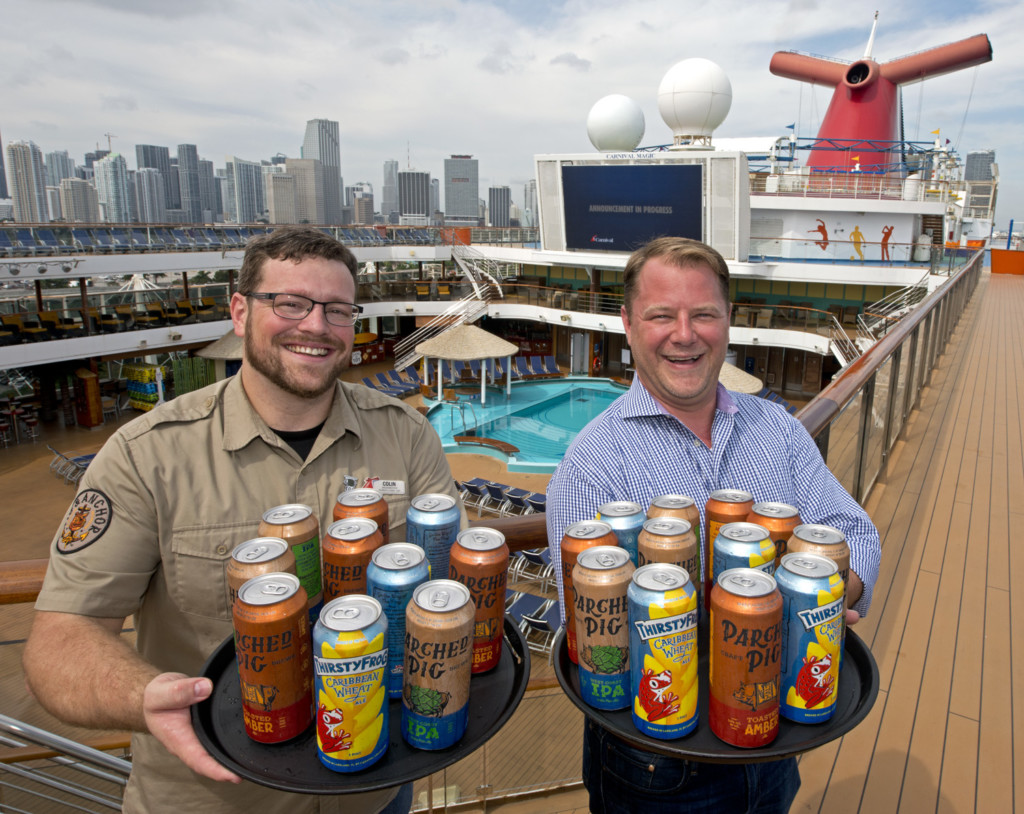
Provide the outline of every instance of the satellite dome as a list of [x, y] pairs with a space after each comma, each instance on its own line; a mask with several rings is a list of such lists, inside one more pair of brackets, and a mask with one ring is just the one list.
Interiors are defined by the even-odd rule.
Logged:
[[587, 118], [587, 128], [589, 139], [596, 149], [602, 152], [631, 151], [637, 147], [643, 137], [645, 126], [645, 120], [641, 107], [632, 99], [622, 94], [614, 94], [602, 98], [592, 106]]
[[661, 81], [658, 91], [658, 105], [662, 118], [674, 134], [674, 146], [689, 143], [707, 145], [714, 130], [725, 120], [731, 107], [732, 95], [731, 85], [725, 72], [715, 63], [703, 58], [690, 58], [679, 62], [669, 69]]

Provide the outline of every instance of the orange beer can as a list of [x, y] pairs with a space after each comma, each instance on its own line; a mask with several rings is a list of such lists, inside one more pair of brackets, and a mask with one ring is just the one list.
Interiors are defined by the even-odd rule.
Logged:
[[793, 506], [779, 502], [760, 501], [754, 504], [746, 518], [747, 522], [754, 523], [763, 527], [769, 532], [769, 536], [776, 546], [775, 569], [779, 566], [782, 557], [787, 551], [787, 544], [794, 529], [802, 524], [798, 510]]
[[499, 664], [502, 648], [505, 593], [509, 560], [509, 551], [503, 534], [493, 528], [467, 528], [460, 533], [450, 551], [449, 564], [449, 578], [466, 586], [476, 607], [473, 649], [472, 674], [488, 672]]
[[381, 492], [371, 488], [355, 488], [342, 493], [337, 496], [332, 516], [335, 521], [355, 517], [365, 517], [374, 521], [377, 525], [383, 540], [382, 544], [389, 544], [389, 507]]
[[568, 654], [573, 664], [578, 664], [576, 631], [574, 619], [572, 577], [573, 569], [581, 552], [595, 546], [618, 546], [618, 538], [611, 526], [601, 521], [589, 520], [575, 523], [567, 528], [561, 542], [561, 564], [564, 600], [562, 610], [565, 621]]
[[365, 517], [353, 517], [340, 520], [329, 526], [322, 542], [322, 562], [324, 597], [325, 604], [340, 596], [367, 593], [367, 571], [373, 552], [382, 545], [382, 536], [375, 521]]
[[701, 545], [703, 572], [703, 596], [705, 612], [709, 609], [710, 597], [713, 581], [713, 544], [722, 526], [729, 523], [744, 521], [755, 503], [751, 493], [736, 489], [722, 489], [711, 492], [705, 506], [705, 527]]
[[228, 582], [230, 600], [233, 605], [240, 587], [251, 578], [267, 573], [295, 573], [295, 560], [290, 547], [283, 539], [275, 537], [259, 537], [243, 542], [234, 548], [226, 566], [226, 574]]

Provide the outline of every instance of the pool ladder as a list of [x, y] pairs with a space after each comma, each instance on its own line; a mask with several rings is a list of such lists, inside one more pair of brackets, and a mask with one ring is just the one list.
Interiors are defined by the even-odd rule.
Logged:
[[[456, 402], [444, 402], [451, 408], [449, 413], [452, 435], [461, 434], [465, 435], [474, 434], [479, 422], [474, 405], [470, 402], [458, 401]], [[470, 410], [473, 424], [472, 433], [466, 422], [465, 413], [467, 406]], [[456, 434], [455, 417], [457, 409], [462, 425], [462, 432]]]

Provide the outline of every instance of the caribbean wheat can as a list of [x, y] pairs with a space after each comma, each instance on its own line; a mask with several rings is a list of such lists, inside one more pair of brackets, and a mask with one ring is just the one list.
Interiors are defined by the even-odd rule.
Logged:
[[756, 524], [744, 522], [724, 524], [713, 542], [713, 578], [717, 580], [721, 573], [733, 568], [753, 568], [771, 574], [774, 570], [776, 548], [766, 528]]
[[449, 578], [465, 585], [469, 590], [476, 610], [475, 617], [472, 672], [476, 674], [487, 672], [498, 665], [501, 655], [503, 636], [504, 605], [509, 557], [509, 553], [504, 536], [497, 530], [480, 527], [461, 531], [450, 553]]
[[561, 572], [564, 602], [562, 610], [565, 621], [568, 654], [572, 663], [578, 663], [576, 630], [573, 606], [573, 570], [579, 554], [586, 549], [598, 546], [618, 546], [618, 539], [610, 525], [601, 521], [582, 521], [568, 526], [560, 544]]

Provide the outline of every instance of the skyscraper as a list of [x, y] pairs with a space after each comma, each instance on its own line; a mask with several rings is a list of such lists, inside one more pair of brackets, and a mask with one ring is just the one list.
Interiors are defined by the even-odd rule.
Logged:
[[196, 145], [190, 144], [182, 144], [177, 147], [178, 171], [181, 199], [181, 209], [185, 212], [186, 222], [193, 223], [203, 223], [199, 177], [199, 159]]
[[397, 160], [386, 160], [383, 166], [383, 184], [381, 190], [381, 214], [385, 223], [390, 222], [391, 216], [399, 212], [398, 197], [398, 179], [399, 165]]
[[[176, 169], [172, 169], [169, 151], [167, 147], [155, 145], [136, 145], [136, 163], [138, 169], [151, 168], [155, 169], [160, 173], [163, 183], [165, 209], [175, 209], [180, 208], [180, 195]], [[175, 177], [172, 185], [172, 171]]]
[[102, 221], [110, 223], [127, 223], [132, 221], [127, 165], [123, 157], [117, 153], [113, 153], [93, 163], [94, 177]]
[[315, 222], [335, 225], [342, 223], [342, 179], [340, 169], [340, 155], [339, 126], [338, 122], [325, 119], [314, 119], [307, 122], [304, 140], [301, 152], [302, 159], [314, 159], [319, 161], [322, 167], [323, 181], [323, 219]]
[[440, 195], [440, 183], [439, 179], [431, 178], [430, 183], [430, 205], [428, 214], [432, 219], [435, 213], [441, 212]]
[[293, 224], [297, 222], [296, 209], [296, 188], [295, 177], [289, 173], [275, 173], [264, 174], [266, 188], [270, 224]]
[[531, 179], [524, 185], [524, 202], [523, 221], [522, 225], [528, 227], [537, 227], [539, 223], [537, 193], [537, 184], [535, 179]]
[[8, 187], [4, 161], [4, 153], [2, 141], [2, 137], [0, 137], [0, 199], [5, 199], [10, 197]]
[[240, 224], [253, 223], [266, 210], [262, 168], [260, 163], [241, 159], [233, 156], [226, 160], [228, 184], [224, 190], [233, 201], [232, 205], [224, 207], [233, 213], [234, 221]]
[[286, 162], [286, 171], [295, 178], [295, 205], [296, 223], [322, 224], [325, 220], [325, 188], [323, 167], [319, 160], [306, 158], [300, 159], [289, 158]]
[[60, 186], [60, 194], [62, 213], [66, 222], [74, 222], [95, 223], [100, 220], [98, 198], [95, 188], [85, 180], [74, 178], [68, 178], [61, 181]]
[[499, 186], [489, 188], [489, 195], [488, 204], [491, 226], [500, 228], [510, 226], [511, 195], [509, 186]]
[[214, 167], [212, 161], [199, 159], [199, 179], [200, 201], [203, 222], [213, 222], [221, 219], [221, 214], [217, 206], [214, 179]]
[[431, 213], [430, 206], [430, 173], [411, 170], [398, 171], [398, 197], [399, 211], [404, 223], [408, 218], [420, 218], [429, 219]]
[[7, 165], [11, 178], [11, 188], [15, 221], [24, 223], [49, 222], [45, 189], [46, 185], [44, 165], [42, 153], [36, 144], [30, 141], [15, 141], [7, 145]]
[[67, 178], [75, 177], [75, 163], [66, 150], [64, 151], [57, 151], [46, 154], [45, 159], [46, 180], [48, 186], [58, 187], [62, 179]]
[[964, 181], [986, 181], [993, 180], [993, 166], [995, 162], [995, 150], [984, 150], [982, 151], [972, 151], [967, 153], [965, 166]]
[[163, 175], [158, 169], [151, 167], [144, 167], [135, 172], [135, 188], [136, 210], [140, 223], [163, 223], [167, 221], [166, 208], [166, 193]]
[[466, 220], [477, 222], [478, 216], [479, 182], [478, 161], [469, 155], [453, 155], [444, 161], [444, 178], [445, 188], [444, 209], [446, 220]]

